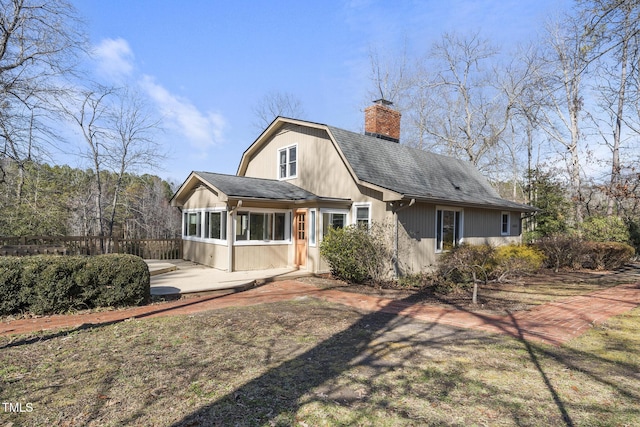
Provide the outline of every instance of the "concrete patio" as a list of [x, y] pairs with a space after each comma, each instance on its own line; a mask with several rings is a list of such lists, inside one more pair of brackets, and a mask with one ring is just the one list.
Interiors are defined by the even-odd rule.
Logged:
[[260, 284], [278, 280], [285, 280], [310, 275], [304, 270], [299, 270], [292, 268], [278, 268], [263, 270], [228, 272], [197, 264], [189, 261], [177, 260], [145, 260], [149, 266], [151, 277], [151, 295], [158, 296], [183, 295], [185, 294], [218, 291], [225, 291], [236, 292], [248, 289]]

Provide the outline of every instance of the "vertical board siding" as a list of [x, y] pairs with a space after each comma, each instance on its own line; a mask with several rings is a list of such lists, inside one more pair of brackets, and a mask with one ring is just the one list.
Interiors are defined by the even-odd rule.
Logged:
[[184, 259], [188, 260], [222, 270], [226, 270], [228, 266], [228, 253], [226, 245], [215, 244], [188, 240], [183, 240], [184, 254]]
[[271, 245], [247, 246], [233, 246], [234, 256], [234, 271], [256, 270], [260, 269], [279, 268], [283, 268], [291, 265], [288, 261], [289, 257], [289, 244]]
[[400, 266], [403, 273], [408, 273], [429, 270], [436, 261], [435, 254], [435, 205], [422, 203], [419, 203], [414, 206], [399, 212], [398, 217], [401, 226], [400, 230], [399, 255]]

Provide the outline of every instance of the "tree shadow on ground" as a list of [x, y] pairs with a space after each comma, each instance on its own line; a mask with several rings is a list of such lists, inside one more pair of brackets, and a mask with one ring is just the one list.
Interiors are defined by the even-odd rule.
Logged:
[[[400, 367], [421, 349], [428, 348], [430, 352], [437, 352], [439, 348], [450, 354], [452, 342], [464, 347], [465, 343], [490, 343], [499, 338], [485, 333], [446, 326], [436, 323], [423, 323], [392, 313], [379, 311], [364, 315], [345, 330], [330, 337], [304, 353], [277, 366], [174, 423], [174, 427], [190, 426], [257, 425], [295, 425], [298, 421], [296, 415], [301, 407], [315, 401], [329, 400], [347, 405], [366, 398], [372, 387], [384, 388], [389, 385], [374, 385], [376, 378]], [[407, 395], [414, 394], [423, 399], [437, 405], [440, 398], [445, 399], [458, 384], [471, 382], [463, 373], [449, 372], [445, 373], [431, 372], [438, 378], [431, 383], [438, 389], [435, 395], [411, 384], [402, 386]], [[570, 426], [574, 425], [562, 400], [546, 377], [542, 368], [528, 342], [521, 337], [509, 345], [520, 348], [523, 343], [531, 359], [540, 373], [558, 409], [558, 413], [550, 416], [559, 424]], [[367, 381], [358, 388], [341, 383], [338, 378], [355, 367], [365, 367], [370, 371]], [[476, 388], [485, 390], [493, 396], [494, 405], [510, 405], [504, 391], [480, 381], [472, 381]], [[407, 323], [420, 324], [420, 331], [413, 337], [405, 335], [393, 339], [393, 332], [400, 326]], [[413, 346], [413, 350], [403, 353], [404, 360], [388, 361], [389, 343], [399, 346]], [[410, 422], [414, 421], [410, 412], [394, 409], [394, 417]], [[423, 425], [460, 425], [452, 420], [436, 418]], [[350, 414], [350, 423], [368, 422], [361, 413]], [[383, 400], [374, 403], [381, 411], [393, 406], [393, 402]], [[511, 416], [516, 423], [524, 416], [519, 409], [513, 409]], [[397, 395], [397, 390], [388, 395]], [[459, 352], [463, 358], [464, 349]]]

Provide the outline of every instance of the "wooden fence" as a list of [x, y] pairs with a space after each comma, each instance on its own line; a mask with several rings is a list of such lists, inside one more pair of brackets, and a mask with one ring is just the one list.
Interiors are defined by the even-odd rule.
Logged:
[[0, 256], [19, 256], [43, 254], [70, 255], [94, 255], [110, 253], [131, 254], [139, 256], [145, 259], [182, 259], [182, 239], [127, 239], [92, 236], [65, 236], [61, 237], [53, 236], [24, 236], [22, 237], [0, 237]]

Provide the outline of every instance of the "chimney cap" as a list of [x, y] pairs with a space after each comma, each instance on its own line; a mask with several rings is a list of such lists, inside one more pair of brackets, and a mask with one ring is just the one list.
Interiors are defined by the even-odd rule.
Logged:
[[386, 106], [390, 106], [393, 105], [393, 102], [385, 99], [383, 98], [382, 98], [372, 101], [373, 103]]

